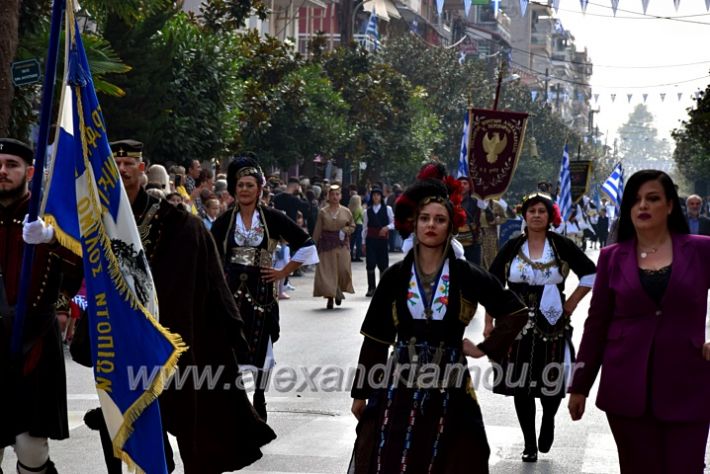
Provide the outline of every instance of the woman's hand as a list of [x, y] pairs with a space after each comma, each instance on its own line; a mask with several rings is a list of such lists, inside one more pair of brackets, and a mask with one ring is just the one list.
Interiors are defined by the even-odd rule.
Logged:
[[486, 354], [478, 348], [472, 341], [467, 338], [464, 338], [463, 343], [463, 351], [464, 355], [469, 357], [476, 358], [482, 358]]
[[351, 411], [356, 418], [356, 419], [360, 420], [361, 417], [365, 409], [366, 405], [366, 400], [360, 399], [354, 399], [352, 404]]
[[262, 279], [267, 282], [272, 282], [277, 281], [283, 279], [287, 276], [282, 270], [277, 270], [273, 268], [262, 268], [261, 273]]
[[568, 407], [570, 415], [573, 421], [577, 421], [581, 419], [583, 415], [585, 410], [586, 400], [586, 396], [580, 394], [572, 393], [569, 398]]
[[703, 346], [702, 351], [703, 356], [706, 361], [710, 361], [710, 342], [706, 342]]
[[494, 328], [493, 319], [488, 313], [486, 313], [483, 334], [484, 339], [489, 337], [492, 332]]

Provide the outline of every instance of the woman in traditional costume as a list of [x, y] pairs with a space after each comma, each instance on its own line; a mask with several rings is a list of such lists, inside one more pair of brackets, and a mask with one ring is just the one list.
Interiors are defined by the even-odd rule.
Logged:
[[[284, 213], [264, 206], [259, 202], [264, 182], [263, 173], [257, 162], [252, 158], [240, 157], [231, 162], [228, 169], [228, 190], [235, 198], [235, 204], [213, 223], [212, 232], [219, 250], [230, 288], [233, 292], [243, 320], [245, 335], [250, 347], [248, 361], [239, 360], [241, 370], [250, 370], [256, 373], [256, 380], [253, 404], [260, 416], [266, 421], [267, 416], [264, 392], [267, 385], [269, 372], [274, 365], [273, 346], [280, 334], [277, 283], [303, 264], [317, 264], [318, 260], [316, 247], [309, 235]], [[284, 240], [294, 252], [290, 260], [281, 270], [272, 267], [274, 253], [278, 242]]]
[[[466, 218], [460, 206], [459, 182], [452, 178], [446, 178], [447, 186], [439, 179], [422, 179], [408, 189], [396, 201], [396, 228], [405, 236], [414, 231], [415, 243], [403, 260], [391, 266], [384, 274], [375, 292], [361, 330], [364, 336], [356, 379], [351, 394], [354, 399], [351, 411], [358, 418], [357, 437], [350, 467], [350, 473], [488, 473], [489, 450], [480, 409], [464, 357], [500, 357], [524, 325], [527, 312], [523, 303], [482, 268], [455, 257], [450, 244], [452, 233]], [[489, 338], [477, 346], [463, 336], [479, 302], [500, 322]], [[389, 346], [394, 347], [388, 363]]]
[[319, 264], [316, 268], [313, 296], [327, 298], [327, 309], [332, 309], [334, 303], [339, 306], [344, 298], [343, 292], [353, 293], [350, 248], [350, 237], [355, 229], [355, 225], [352, 214], [348, 208], [340, 204], [341, 194], [341, 189], [339, 185], [331, 185], [328, 190], [327, 205], [319, 210], [313, 237], [317, 243]]
[[[535, 462], [539, 452], [548, 453], [554, 440], [554, 417], [566, 392], [566, 386], [569, 381], [568, 371], [574, 361], [574, 348], [571, 341], [572, 331], [570, 317], [580, 301], [593, 288], [596, 266], [573, 241], [550, 230], [550, 226], [560, 218], [549, 195], [535, 192], [524, 199], [522, 211], [526, 225], [524, 233], [520, 237], [507, 241], [490, 266], [491, 273], [518, 295], [529, 308], [528, 322], [505, 357], [499, 360], [501, 371], [495, 378], [494, 392], [513, 396], [517, 416], [524, 435], [525, 446], [522, 456], [523, 462]], [[571, 268], [581, 282], [567, 299], [564, 293], [565, 281]], [[539, 437], [536, 441], [535, 418], [535, 398], [539, 397], [543, 410]], [[487, 315], [484, 336], [494, 329], [493, 320]]]

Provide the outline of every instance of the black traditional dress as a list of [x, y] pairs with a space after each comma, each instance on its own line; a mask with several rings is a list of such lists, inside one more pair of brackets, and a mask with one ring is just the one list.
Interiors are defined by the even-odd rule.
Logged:
[[282, 212], [259, 205], [254, 212], [250, 228], [246, 228], [236, 206], [226, 212], [213, 223], [212, 230], [227, 277], [227, 281], [239, 308], [244, 324], [244, 331], [250, 349], [246, 359], [239, 364], [260, 369], [271, 369], [274, 364], [272, 345], [280, 336], [278, 294], [275, 288], [275, 283], [267, 283], [261, 277], [261, 267], [272, 267], [274, 252], [279, 241], [287, 242], [292, 252], [291, 259], [308, 265], [319, 263], [315, 244], [308, 234]]
[[563, 313], [565, 281], [570, 269], [579, 277], [581, 286], [593, 287], [596, 266], [572, 240], [549, 231], [541, 259], [530, 259], [526, 234], [509, 241], [500, 250], [489, 270], [522, 299], [529, 308], [528, 322], [516, 339], [507, 354], [498, 361], [503, 370], [495, 374], [494, 393], [509, 395], [516, 394], [564, 398], [570, 370], [575, 357], [575, 351], [571, 341], [572, 331], [570, 316]]
[[57, 244], [43, 244], [35, 246], [35, 254], [30, 279], [23, 333], [21, 368], [13, 360], [10, 350], [14, 318], [14, 312], [19, 290], [24, 242], [22, 236], [23, 218], [28, 211], [30, 194], [7, 207], [0, 206], [0, 286], [0, 378], [2, 386], [0, 390], [0, 405], [4, 410], [0, 420], [0, 449], [15, 443], [16, 435], [27, 432], [32, 436], [41, 438], [64, 439], [69, 436], [65, 369], [63, 345], [55, 312], [55, 307], [60, 291], [67, 296], [73, 296], [81, 285], [82, 272], [81, 259]]
[[[479, 348], [492, 358], [502, 354], [525, 323], [526, 308], [513, 293], [502, 288], [496, 279], [479, 267], [454, 257], [454, 252], [450, 251], [439, 274], [434, 276], [432, 290], [425, 290], [420, 277], [415, 270], [413, 251], [385, 272], [372, 300], [362, 327], [364, 339], [360, 357], [360, 367], [352, 392], [353, 398], [369, 400], [358, 425], [356, 442], [350, 469], [351, 473], [487, 473], [489, 450], [480, 409], [462, 351], [464, 331], [474, 315], [479, 301], [500, 322], [497, 329]], [[391, 356], [387, 361], [388, 346], [395, 346]]]

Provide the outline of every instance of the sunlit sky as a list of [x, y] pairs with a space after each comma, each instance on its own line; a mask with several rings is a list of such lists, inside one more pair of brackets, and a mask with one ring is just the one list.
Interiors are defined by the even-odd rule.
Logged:
[[[615, 18], [611, 6], [611, 0], [590, 2], [584, 15], [578, 0], [561, 0], [557, 15], [565, 28], [571, 31], [576, 40], [577, 50], [587, 47], [594, 66], [594, 73], [591, 80], [593, 96], [591, 102], [592, 108], [601, 110], [594, 119], [611, 146], [618, 127], [627, 121], [636, 104], [643, 103], [643, 94], [648, 94], [645, 104], [653, 115], [659, 138], [670, 138], [671, 131], [687, 118], [686, 109], [692, 105], [695, 92], [710, 85], [710, 14], [706, 9], [705, 0], [681, 0], [677, 12], [671, 0], [650, 0], [647, 12], [644, 17], [641, 0], [620, 0]], [[660, 93], [666, 93], [665, 100], [661, 100]], [[669, 17], [673, 19], [659, 19], [654, 16]], [[626, 94], [633, 94], [630, 103]], [[613, 102], [610, 94], [617, 94]], [[593, 100], [598, 93], [598, 101]]]

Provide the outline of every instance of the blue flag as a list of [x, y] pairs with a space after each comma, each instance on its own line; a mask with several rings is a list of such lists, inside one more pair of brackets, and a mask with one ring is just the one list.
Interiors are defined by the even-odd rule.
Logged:
[[377, 51], [379, 47], [379, 42], [378, 19], [374, 7], [370, 15], [366, 28], [366, 36], [369, 41], [373, 45], [372, 47], [374, 51]]
[[[86, 56], [69, 1], [67, 12], [67, 28], [68, 66], [60, 109], [60, 127], [48, 178], [44, 206], [44, 218], [53, 224], [60, 242], [83, 257], [94, 375], [99, 398], [116, 456], [132, 467], [151, 474], [167, 472], [159, 407], [156, 400], [176, 366], [179, 357], [186, 349], [179, 336], [170, 333], [159, 324], [157, 299], [150, 269], [136, 226], [131, 207], [110, 149], [106, 127], [96, 95]], [[136, 382], [131, 375], [142, 370], [155, 374], [146, 384]]]
[[557, 197], [561, 215], [563, 221], [567, 221], [572, 211], [571, 181], [570, 178], [570, 163], [568, 150], [568, 146], [566, 144], [564, 148], [562, 161], [559, 178], [559, 194]]
[[462, 137], [460, 151], [460, 156], [458, 164], [457, 178], [462, 177], [469, 177], [468, 161], [467, 152], [468, 147], [469, 127], [469, 112], [467, 111], [464, 118], [463, 132]]
[[623, 167], [621, 163], [618, 163], [614, 168], [612, 172], [605, 182], [602, 185], [602, 191], [609, 196], [610, 200], [614, 204], [617, 216], [619, 210], [623, 194], [624, 180]]

